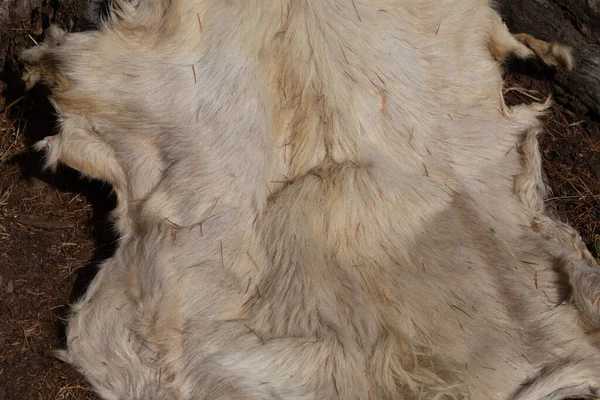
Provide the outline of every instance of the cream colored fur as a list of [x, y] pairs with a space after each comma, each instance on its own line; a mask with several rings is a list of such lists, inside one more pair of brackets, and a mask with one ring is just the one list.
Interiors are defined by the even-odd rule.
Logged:
[[[538, 118], [549, 104], [506, 107], [502, 97], [501, 62], [508, 57], [534, 58], [569, 69], [573, 64], [569, 49], [525, 36], [513, 37], [485, 0], [276, 0], [163, 0], [126, 3], [119, 0], [101, 32], [68, 34], [52, 27], [44, 45], [27, 51], [22, 58], [30, 64], [29, 85], [41, 80], [53, 87], [52, 99], [62, 119], [61, 135], [41, 141], [50, 167], [61, 161], [114, 185], [120, 200], [115, 219], [123, 238], [115, 255], [105, 262], [84, 298], [73, 306], [67, 349], [56, 354], [80, 370], [104, 399], [470, 399], [558, 400], [574, 396], [600, 397], [600, 351], [587, 332], [600, 324], [598, 268], [573, 229], [546, 216], [543, 205], [546, 194], [536, 136], [542, 129]], [[571, 286], [574, 302], [564, 302]]]

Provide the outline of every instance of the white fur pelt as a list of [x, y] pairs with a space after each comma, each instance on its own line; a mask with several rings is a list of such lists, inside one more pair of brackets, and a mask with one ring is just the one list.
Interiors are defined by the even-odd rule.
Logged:
[[508, 57], [532, 58], [570, 70], [573, 64], [569, 49], [524, 35], [513, 36], [485, 0], [138, 0], [130, 3], [118, 0], [100, 32], [69, 34], [52, 27], [45, 43], [22, 54], [29, 64], [28, 85], [41, 80], [53, 88], [52, 100], [61, 118], [61, 134], [40, 142], [50, 168], [60, 161], [113, 185], [120, 201], [114, 216], [122, 239], [116, 254], [105, 262], [83, 299], [73, 306], [66, 349], [55, 354], [80, 370], [104, 399], [425, 399], [561, 400], [573, 396], [600, 397], [600, 356], [598, 342], [600, 283], [599, 269], [572, 228], [547, 216], [543, 208], [546, 192], [536, 138], [547, 103], [506, 107], [502, 95], [501, 63]]

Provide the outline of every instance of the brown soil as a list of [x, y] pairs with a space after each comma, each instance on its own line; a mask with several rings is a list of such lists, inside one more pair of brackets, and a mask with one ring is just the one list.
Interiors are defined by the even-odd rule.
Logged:
[[[115, 203], [109, 187], [98, 182], [81, 180], [76, 172], [64, 168], [54, 173], [41, 172], [39, 155], [29, 150], [31, 142], [53, 133], [56, 125], [42, 88], [26, 94], [19, 77], [23, 69], [16, 58], [19, 51], [40, 41], [42, 32], [52, 21], [69, 30], [79, 30], [89, 24], [85, 17], [88, 10], [81, 6], [81, 0], [62, 1], [51, 3], [46, 0], [12, 0], [0, 4], [0, 157], [0, 400], [19, 399], [97, 399], [82, 378], [68, 366], [45, 355], [46, 351], [61, 346], [65, 319], [68, 315], [68, 304], [80, 295], [93, 275], [99, 262], [112, 254], [114, 238], [106, 217]], [[515, 65], [507, 75], [507, 101], [511, 104], [544, 99], [554, 90], [557, 102], [548, 118], [546, 132], [541, 139], [544, 164], [553, 193], [547, 204], [556, 209], [561, 217], [577, 228], [590, 249], [597, 255], [600, 248], [600, 161], [600, 124], [583, 105], [553, 86], [551, 74]]]
[[554, 103], [549, 114], [545, 119], [545, 131], [539, 138], [543, 164], [552, 193], [545, 203], [551, 213], [555, 211], [559, 218], [577, 229], [593, 255], [598, 257], [600, 253], [600, 118], [575, 99], [567, 94], [554, 84], [551, 72], [535, 73], [531, 74], [531, 68], [522, 69], [520, 65], [513, 66], [506, 75], [505, 97], [508, 105], [536, 101], [544, 101], [549, 95], [553, 95]]

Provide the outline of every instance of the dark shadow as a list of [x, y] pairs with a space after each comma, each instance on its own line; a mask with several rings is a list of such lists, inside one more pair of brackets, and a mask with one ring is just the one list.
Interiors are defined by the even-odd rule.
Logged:
[[533, 80], [546, 85], [550, 88], [554, 100], [562, 106], [577, 115], [580, 119], [595, 123], [600, 123], [600, 115], [584, 104], [561, 86], [557, 84], [556, 75], [568, 73], [545, 64], [536, 59], [531, 59], [525, 60], [512, 57], [506, 61], [506, 68], [508, 72], [516, 77], [527, 77]]
[[[21, 78], [21, 72], [15, 59], [10, 56], [7, 56], [4, 63], [4, 68], [0, 68], [0, 80], [3, 84], [3, 90], [0, 94], [0, 97], [4, 98], [5, 105], [8, 105], [12, 103], [24, 94], [25, 89], [25, 85]], [[4, 40], [6, 35], [0, 34], [0, 40]]]
[[538, 79], [553, 80], [558, 70], [544, 64], [536, 59], [531, 59], [525, 60], [514, 57], [512, 57], [506, 61], [506, 68], [511, 72], [529, 76]]
[[[90, 221], [92, 236], [95, 245], [95, 249], [89, 263], [75, 272], [76, 276], [70, 297], [70, 303], [77, 301], [86, 291], [90, 283], [95, 277], [102, 262], [113, 255], [116, 249], [118, 237], [114, 229], [110, 216], [116, 205], [116, 198], [110, 185], [100, 181], [83, 178], [79, 172], [68, 167], [60, 165], [55, 172], [43, 171], [43, 153], [30, 150], [12, 158], [12, 162], [18, 165], [23, 179], [37, 178], [61, 192], [77, 193], [85, 198], [92, 208], [92, 217]], [[48, 90], [43, 87], [39, 86], [26, 93], [23, 108], [23, 120], [27, 121], [27, 125], [23, 133], [26, 143], [30, 145], [43, 138], [57, 133], [57, 122], [55, 112], [48, 100]], [[59, 312], [64, 319], [68, 318], [68, 306]], [[65, 339], [63, 323], [59, 328], [61, 341]]]
[[94, 30], [98, 29], [102, 20], [107, 18], [109, 14], [109, 2], [106, 0], [87, 0], [87, 10], [78, 27], [78, 31]]

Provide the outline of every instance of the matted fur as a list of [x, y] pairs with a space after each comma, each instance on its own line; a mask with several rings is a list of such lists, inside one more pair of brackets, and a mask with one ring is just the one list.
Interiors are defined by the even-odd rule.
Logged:
[[[589, 330], [598, 328], [599, 269], [572, 228], [545, 215], [543, 205], [545, 193], [536, 136], [542, 129], [538, 118], [549, 104], [507, 107], [502, 100], [501, 62], [511, 55], [571, 69], [573, 62], [568, 49], [524, 35], [513, 37], [485, 0], [278, 0], [167, 0], [131, 2], [117, 1], [101, 32], [68, 34], [52, 27], [46, 43], [25, 53], [30, 85], [41, 79], [53, 88], [53, 101], [63, 121], [60, 135], [42, 142], [50, 168], [59, 161], [113, 184], [120, 200], [115, 216], [122, 239], [115, 256], [105, 262], [84, 298], [73, 306], [67, 349], [56, 354], [80, 370], [104, 399], [467, 399], [559, 400], [572, 396], [600, 397], [600, 353]], [[575, 303], [564, 303], [570, 287]]]

